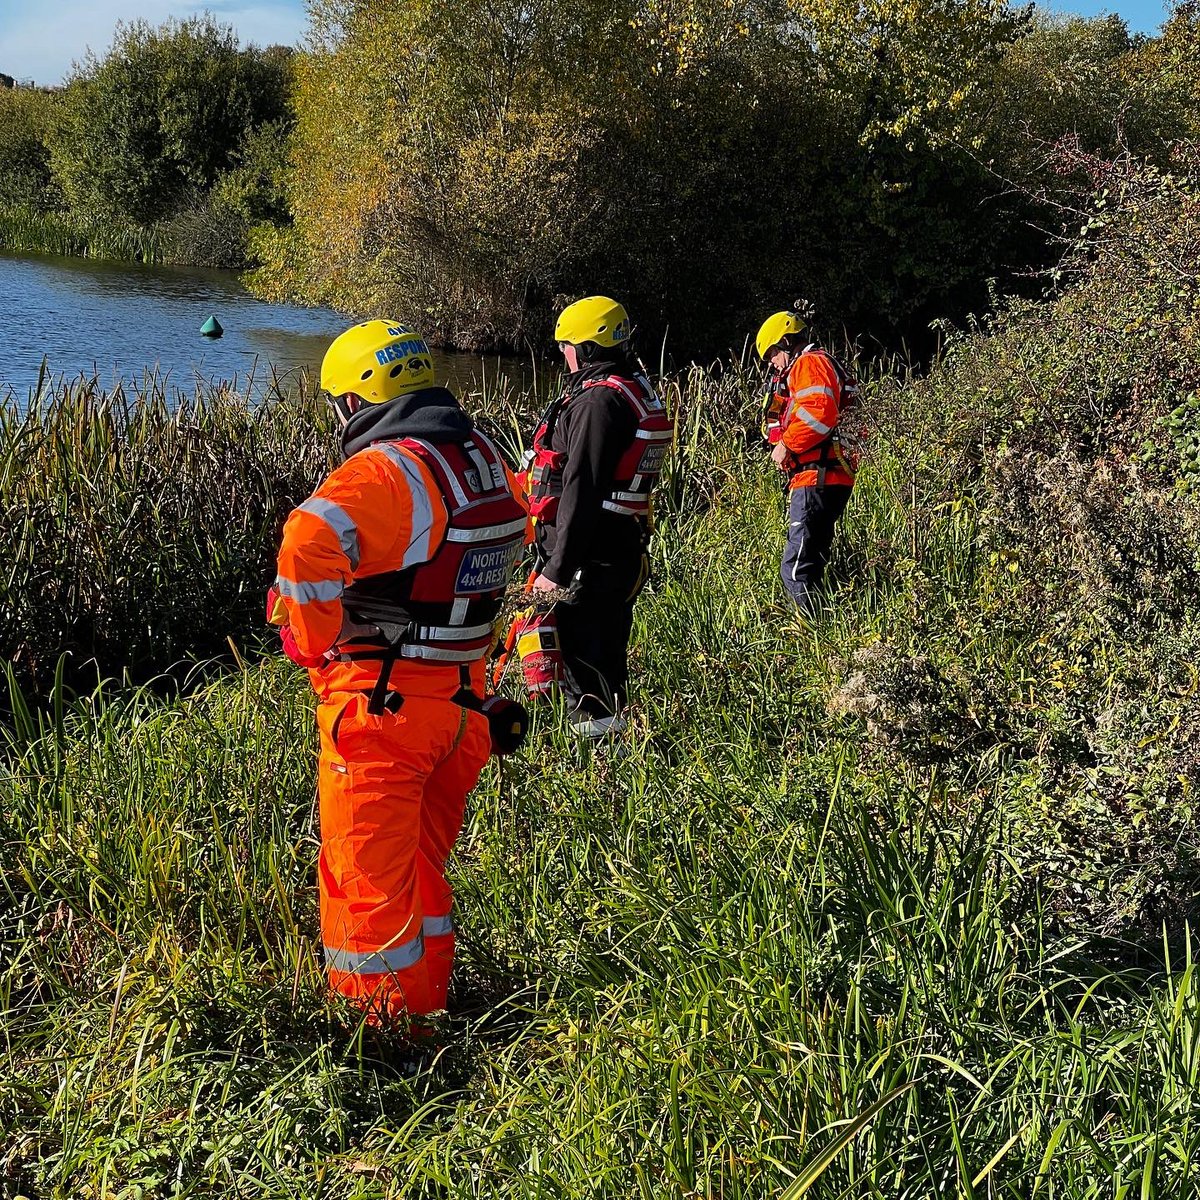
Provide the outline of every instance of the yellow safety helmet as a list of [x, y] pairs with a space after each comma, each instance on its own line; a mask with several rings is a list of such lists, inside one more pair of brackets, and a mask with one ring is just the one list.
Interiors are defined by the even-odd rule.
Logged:
[[621, 304], [610, 298], [602, 296], [592, 296], [580, 300], [566, 307], [557, 319], [554, 335], [556, 342], [579, 346], [587, 342], [593, 342], [603, 347], [610, 348], [626, 343], [630, 335], [630, 324], [627, 312]]
[[761, 325], [756, 336], [756, 347], [759, 357], [765, 359], [769, 351], [783, 340], [787, 336], [803, 332], [806, 326], [804, 321], [793, 311], [782, 311], [773, 314]]
[[377, 319], [357, 324], [339, 335], [331, 344], [322, 361], [319, 385], [336, 399], [352, 392], [365, 403], [373, 405], [385, 403], [401, 395], [434, 385], [434, 371], [430, 350], [421, 335], [399, 322]]

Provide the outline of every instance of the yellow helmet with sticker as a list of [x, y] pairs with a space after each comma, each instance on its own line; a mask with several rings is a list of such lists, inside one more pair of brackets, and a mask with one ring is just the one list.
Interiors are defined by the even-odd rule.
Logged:
[[773, 314], [761, 325], [756, 336], [756, 347], [759, 357], [765, 359], [772, 348], [780, 344], [785, 337], [803, 332], [806, 326], [802, 318], [794, 311], [782, 311]]
[[604, 296], [592, 296], [580, 300], [566, 307], [557, 319], [554, 335], [556, 342], [577, 345], [592, 342], [602, 347], [611, 348], [626, 344], [630, 335], [630, 321], [625, 308], [615, 300]]
[[428, 346], [420, 334], [399, 322], [377, 319], [356, 324], [337, 337], [326, 352], [321, 365], [320, 386], [336, 399], [353, 392], [363, 403], [374, 405], [385, 403], [401, 395], [433, 385], [435, 379], [432, 359]]

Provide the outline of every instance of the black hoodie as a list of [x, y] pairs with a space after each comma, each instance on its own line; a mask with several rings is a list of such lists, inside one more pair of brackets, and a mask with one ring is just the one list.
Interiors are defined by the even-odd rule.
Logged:
[[623, 562], [642, 553], [643, 524], [635, 518], [602, 509], [602, 503], [613, 490], [615, 468], [637, 434], [638, 422], [623, 394], [611, 387], [584, 387], [584, 383], [610, 376], [629, 379], [638, 372], [632, 362], [623, 356], [613, 360], [590, 363], [566, 377], [564, 395], [568, 401], [557, 413], [550, 438], [550, 448], [567, 456], [562, 473], [551, 477], [551, 490], [561, 498], [553, 524], [538, 522], [538, 541], [545, 577], [562, 586], [568, 586], [578, 570], [588, 564]]
[[435, 443], [441, 442], [464, 443], [475, 428], [473, 423], [451, 392], [441, 387], [431, 387], [403, 395], [383, 404], [365, 406], [353, 415], [342, 431], [342, 450], [345, 459], [376, 442], [416, 437]]

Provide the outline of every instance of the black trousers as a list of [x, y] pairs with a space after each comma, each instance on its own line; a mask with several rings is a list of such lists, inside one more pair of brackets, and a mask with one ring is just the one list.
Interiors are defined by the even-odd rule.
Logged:
[[634, 543], [624, 552], [606, 554], [606, 560], [589, 561], [582, 569], [570, 599], [559, 602], [555, 610], [567, 678], [563, 690], [569, 709], [574, 715], [598, 718], [614, 715], [625, 703], [628, 678], [628, 649], [635, 600], [649, 579], [649, 559], [642, 544]]
[[789, 527], [780, 570], [782, 580], [789, 593], [803, 612], [810, 614], [819, 595], [822, 578], [831, 550], [836, 523], [844, 511], [852, 490], [850, 486], [830, 484], [823, 488], [801, 487], [792, 491], [789, 506]]

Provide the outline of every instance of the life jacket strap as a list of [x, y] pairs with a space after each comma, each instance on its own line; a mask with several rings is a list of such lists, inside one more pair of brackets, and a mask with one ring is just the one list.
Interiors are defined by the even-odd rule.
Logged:
[[384, 655], [381, 665], [380, 673], [369, 695], [367, 707], [368, 715], [379, 716], [388, 710], [388, 698], [390, 677], [397, 655], [393, 650]]

